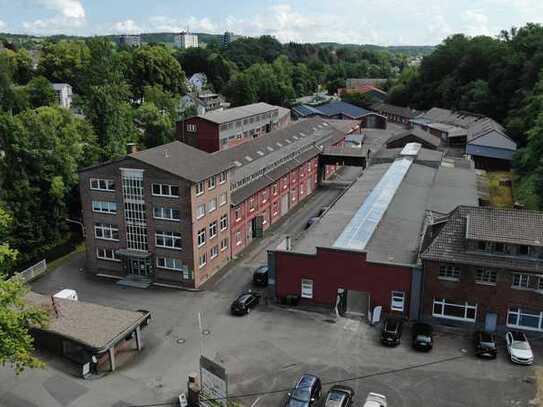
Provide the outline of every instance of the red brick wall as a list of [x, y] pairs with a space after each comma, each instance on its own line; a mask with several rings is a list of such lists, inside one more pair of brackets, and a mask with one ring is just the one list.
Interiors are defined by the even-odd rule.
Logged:
[[[218, 125], [198, 117], [192, 117], [176, 123], [176, 134], [177, 140], [181, 141], [207, 152], [214, 152], [220, 150], [219, 139], [219, 127]], [[196, 125], [196, 133], [187, 132], [187, 125], [192, 124]]]
[[365, 253], [352, 252], [327, 248], [318, 248], [316, 256], [289, 252], [275, 252], [276, 264], [276, 294], [280, 299], [288, 295], [300, 295], [302, 279], [313, 279], [313, 299], [308, 301], [316, 304], [329, 305], [335, 304], [338, 287], [370, 293], [371, 306], [382, 305], [384, 312], [390, 312], [391, 295], [393, 291], [404, 291], [406, 296], [405, 307], [405, 312], [408, 313], [409, 307], [411, 280], [411, 269], [407, 267], [387, 265], [367, 262]]
[[476, 277], [475, 270], [469, 266], [458, 265], [461, 271], [460, 281], [450, 281], [439, 279], [439, 263], [424, 261], [424, 288], [423, 315], [429, 319], [432, 315], [433, 298], [445, 298], [454, 302], [462, 303], [466, 301], [472, 304], [477, 304], [477, 322], [484, 323], [486, 312], [494, 312], [498, 314], [498, 325], [505, 325], [508, 307], [513, 306], [524, 307], [537, 310], [543, 310], [543, 295], [535, 291], [515, 289], [511, 288], [512, 282], [512, 272], [505, 270], [498, 270], [496, 286], [479, 284], [475, 282]]

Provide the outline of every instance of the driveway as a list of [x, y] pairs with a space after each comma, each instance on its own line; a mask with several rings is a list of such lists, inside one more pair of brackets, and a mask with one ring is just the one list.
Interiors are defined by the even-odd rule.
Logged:
[[[360, 321], [341, 318], [337, 321], [325, 314], [262, 304], [247, 317], [231, 317], [228, 312], [230, 303], [242, 288], [250, 285], [252, 272], [257, 265], [265, 262], [267, 249], [275, 246], [284, 235], [301, 233], [307, 220], [341, 193], [341, 188], [333, 185], [322, 189], [302, 205], [284, 222], [251, 247], [224, 272], [210, 282], [205, 291], [191, 292], [155, 287], [143, 290], [116, 286], [113, 281], [93, 277], [83, 273], [84, 255], [74, 255], [67, 264], [33, 283], [33, 290], [45, 294], [51, 294], [63, 288], [77, 289], [81, 300], [130, 309], [149, 309], [153, 319], [144, 332], [145, 349], [113, 374], [94, 380], [82, 380], [70, 374], [67, 364], [55, 356], [43, 355], [49, 365], [44, 369], [29, 371], [17, 378], [8, 368], [0, 368], [0, 406], [17, 407], [119, 407], [173, 402], [178, 394], [185, 391], [188, 373], [197, 372], [200, 353], [224, 365], [229, 375], [229, 392], [246, 406], [278, 406], [299, 375], [306, 372], [319, 375], [324, 383], [342, 381], [356, 390], [356, 406], [361, 404], [370, 390], [387, 395], [390, 406], [486, 406], [532, 406], [535, 398], [535, 376], [532, 368], [513, 366], [506, 360], [504, 347], [496, 361], [478, 360], [472, 356], [469, 341], [464, 337], [448, 333], [437, 334], [435, 350], [427, 354], [412, 351], [405, 340], [398, 348], [385, 348], [377, 343], [378, 330]], [[209, 335], [202, 335], [198, 322], [199, 316]], [[350, 168], [346, 178], [357, 176]], [[537, 347], [536, 358], [542, 354]]]

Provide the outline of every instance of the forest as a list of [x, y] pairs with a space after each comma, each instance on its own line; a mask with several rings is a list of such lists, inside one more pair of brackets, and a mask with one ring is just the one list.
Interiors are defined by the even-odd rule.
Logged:
[[389, 92], [390, 103], [426, 110], [434, 106], [477, 113], [491, 117], [506, 127], [508, 133], [517, 143], [519, 148], [514, 160], [514, 194], [517, 201], [532, 209], [543, 209], [543, 26], [536, 24], [528, 24], [522, 27], [503, 31], [495, 38], [486, 36], [470, 37], [460, 34], [451, 36], [438, 46], [432, 54], [424, 57], [418, 69], [405, 68], [395, 81]]

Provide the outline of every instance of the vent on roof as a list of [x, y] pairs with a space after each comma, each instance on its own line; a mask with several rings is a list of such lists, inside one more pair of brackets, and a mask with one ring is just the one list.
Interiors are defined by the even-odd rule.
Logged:
[[318, 128], [322, 128], [323, 126], [324, 125], [320, 124], [319, 123]]
[[267, 146], [267, 149], [270, 151], [274, 151], [274, 150], [271, 146]]
[[279, 147], [283, 147], [284, 146], [280, 143], [278, 142], [275, 144]]
[[305, 134], [302, 132], [301, 132], [298, 134], [302, 137], [305, 137]]
[[326, 122], [325, 121], [322, 125], [326, 127], [327, 125], [328, 127], [328, 123]]
[[253, 161], [253, 159], [249, 156], [245, 156], [244, 158], [249, 162]]
[[285, 139], [286, 143], [290, 144], [292, 142], [288, 139]]
[[294, 135], [292, 137], [296, 140], [298, 140], [298, 137]]
[[261, 156], [265, 155], [263, 154], [265, 153], [260, 150], [257, 150], [257, 154]]
[[243, 164], [242, 163], [238, 161], [234, 161], [234, 165], [238, 167], [241, 167]]

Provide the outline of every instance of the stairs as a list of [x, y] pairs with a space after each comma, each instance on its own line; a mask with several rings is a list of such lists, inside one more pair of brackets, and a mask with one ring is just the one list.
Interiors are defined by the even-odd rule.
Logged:
[[137, 288], [143, 288], [141, 289], [147, 288], [152, 284], [152, 280], [149, 278], [142, 277], [137, 275], [127, 275], [126, 277], [121, 280], [119, 280], [116, 284], [121, 286]]

